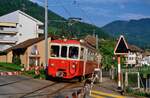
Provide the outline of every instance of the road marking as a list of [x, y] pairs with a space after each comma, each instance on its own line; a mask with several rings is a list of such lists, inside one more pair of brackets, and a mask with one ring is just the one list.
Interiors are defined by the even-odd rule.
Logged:
[[[102, 96], [106, 96], [106, 97], [107, 98], [107, 97], [120, 98], [126, 98], [126, 97], [118, 95], [107, 93], [106, 93], [99, 91], [92, 90], [91, 93], [91, 95], [94, 95], [95, 97], [96, 98], [101, 98], [101, 95]], [[99, 97], [97, 97], [95, 96], [99, 95]], [[106, 98], [104, 97], [102, 97], [102, 98]], [[95, 95], [95, 94], [96, 94], [97, 95]]]
[[105, 98], [105, 97], [97, 95], [91, 94], [90, 96], [94, 98]]

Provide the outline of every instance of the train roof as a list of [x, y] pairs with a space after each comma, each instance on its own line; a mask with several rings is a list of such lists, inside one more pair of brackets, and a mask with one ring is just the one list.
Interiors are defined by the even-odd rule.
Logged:
[[80, 39], [59, 39], [50, 41], [53, 43], [62, 44], [69, 44], [80, 45], [85, 46], [91, 49], [92, 50], [96, 50], [96, 41], [95, 37], [91, 36], [88, 35], [88, 36], [83, 39], [79, 40]]
[[50, 41], [53, 43], [62, 44], [80, 44], [80, 41], [79, 40], [75, 40], [63, 39], [56, 39], [58, 40], [54, 40]]

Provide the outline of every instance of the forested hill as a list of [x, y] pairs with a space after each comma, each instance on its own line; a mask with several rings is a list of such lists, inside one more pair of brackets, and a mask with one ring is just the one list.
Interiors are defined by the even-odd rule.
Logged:
[[114, 36], [119, 36], [117, 35], [123, 34], [125, 35], [129, 42], [129, 43], [137, 45], [143, 48], [150, 48], [150, 37], [149, 39], [150, 35], [150, 18], [145, 18], [143, 19], [136, 20], [124, 21], [115, 21], [104, 26], [102, 29], [110, 34]]
[[[92, 34], [94, 29], [95, 29], [95, 32], [100, 36], [98, 37], [104, 38], [108, 38], [109, 36], [108, 34], [104, 32], [101, 28], [94, 26], [93, 25], [81, 22], [74, 23], [74, 24], [70, 26], [69, 27], [67, 22], [63, 22], [63, 21], [67, 21], [66, 19], [59, 15], [58, 15], [55, 13], [49, 10], [48, 14], [49, 22], [49, 32], [54, 33], [52, 34], [67, 35], [65, 36], [70, 35], [74, 35], [78, 37], [80, 37], [84, 36], [88, 34]], [[44, 22], [44, 8], [40, 6], [36, 3], [34, 3], [29, 0], [0, 0], [0, 16], [1, 16], [8, 13], [18, 10], [21, 10], [30, 15], [34, 17], [39, 20]], [[58, 20], [56, 21], [53, 20]], [[71, 33], [68, 32], [73, 32]]]

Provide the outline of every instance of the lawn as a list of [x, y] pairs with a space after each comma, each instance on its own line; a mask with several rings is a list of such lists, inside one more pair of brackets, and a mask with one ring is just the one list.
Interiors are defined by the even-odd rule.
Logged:
[[24, 68], [22, 66], [10, 63], [8, 63], [0, 62], [0, 71], [20, 71], [22, 69], [20, 68]]

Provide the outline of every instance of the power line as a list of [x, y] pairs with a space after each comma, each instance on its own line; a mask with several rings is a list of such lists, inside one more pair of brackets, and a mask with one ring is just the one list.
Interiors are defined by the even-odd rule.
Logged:
[[95, 24], [91, 18], [87, 15], [87, 11], [86, 13], [85, 11], [81, 6], [80, 8], [80, 4], [75, 0], [73, 2], [74, 5], [78, 5], [77, 6], [85, 16], [86, 20], [87, 18], [95, 27]]
[[[60, 7], [61, 5], [64, 10], [69, 16], [70, 17], [71, 17], [71, 13], [66, 9], [64, 5], [61, 4]], [[56, 1], [58, 4], [61, 3], [56, 0]], [[58, 0], [60, 1], [62, 0]]]

